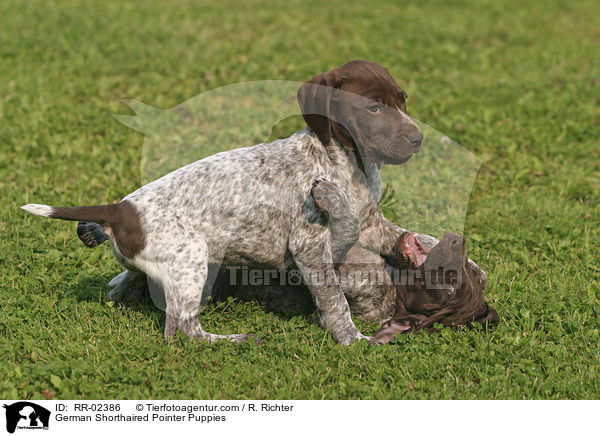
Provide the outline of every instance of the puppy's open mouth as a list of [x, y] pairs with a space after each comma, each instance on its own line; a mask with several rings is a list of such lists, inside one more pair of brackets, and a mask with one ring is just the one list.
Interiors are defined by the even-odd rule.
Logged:
[[424, 264], [428, 254], [430, 252], [430, 248], [424, 247], [419, 241], [415, 234], [411, 232], [404, 232], [400, 238], [399, 244], [400, 244], [399, 248], [401, 253], [405, 256], [406, 260], [410, 261], [413, 266], [417, 268]]

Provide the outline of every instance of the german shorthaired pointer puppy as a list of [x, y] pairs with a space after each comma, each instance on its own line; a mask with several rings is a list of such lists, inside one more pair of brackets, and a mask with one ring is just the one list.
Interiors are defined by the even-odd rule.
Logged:
[[419, 128], [406, 113], [406, 94], [394, 81], [385, 68], [371, 62], [353, 61], [329, 72], [318, 75], [300, 87], [297, 98], [308, 127], [284, 140], [219, 153], [176, 170], [126, 196], [120, 203], [85, 207], [56, 207], [33, 204], [23, 206], [23, 210], [38, 216], [98, 223], [110, 240], [117, 259], [129, 272], [116, 281], [134, 283], [145, 273], [165, 291], [166, 315], [165, 337], [169, 338], [179, 329], [191, 337], [211, 342], [222, 338], [237, 342], [246, 340], [250, 335], [218, 335], [203, 331], [197, 319], [205, 282], [212, 280], [220, 265], [245, 265], [251, 268], [298, 268], [306, 281], [324, 327], [329, 329], [337, 342], [347, 345], [358, 339], [375, 340], [361, 334], [351, 320], [349, 305], [339, 281], [312, 281], [315, 272], [335, 275], [332, 250], [344, 251], [332, 242], [332, 231], [309, 193], [317, 180], [331, 181], [346, 196], [359, 226], [353, 237], [361, 248], [391, 258], [396, 242], [405, 231], [384, 218], [378, 204], [381, 194], [380, 166], [385, 163], [401, 164], [418, 150], [423, 138]]
[[[374, 337], [384, 344], [399, 334], [432, 327], [435, 322], [448, 327], [469, 326], [473, 321], [482, 325], [499, 322], [498, 313], [484, 301], [483, 292], [486, 286], [486, 275], [468, 260], [464, 239], [458, 235], [447, 233], [441, 241], [431, 248], [421, 245], [414, 234], [407, 232], [399, 239], [394, 251], [400, 270], [407, 272], [409, 280], [396, 286], [396, 311], [393, 317], [389, 320], [375, 333]], [[432, 288], [427, 285], [426, 278], [430, 273], [445, 271], [447, 278], [439, 278], [443, 286]], [[454, 278], [449, 277], [448, 272], [459, 272]]]

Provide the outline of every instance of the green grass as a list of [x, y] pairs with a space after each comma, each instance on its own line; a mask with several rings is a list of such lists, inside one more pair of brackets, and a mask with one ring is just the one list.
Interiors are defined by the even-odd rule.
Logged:
[[[598, 2], [408, 2], [400, 6], [392, 2], [288, 2], [286, 7], [262, 0], [239, 2], [82, 2], [0, 1], [0, 219], [0, 357], [0, 398], [312, 398], [369, 398], [599, 398], [600, 394], [599, 336], [600, 166], [600, 39]], [[484, 162], [472, 190], [465, 227], [471, 257], [489, 273], [488, 297], [503, 321], [490, 331], [466, 330], [404, 336], [392, 346], [370, 348], [360, 344], [346, 348], [334, 344], [329, 334], [320, 329], [315, 315], [290, 317], [263, 312], [256, 304], [233, 301], [210, 307], [200, 314], [202, 326], [214, 332], [254, 332], [263, 339], [262, 345], [196, 344], [183, 337], [169, 346], [163, 342], [164, 314], [147, 302], [112, 306], [105, 301], [108, 280], [120, 270], [107, 245], [90, 251], [76, 239], [74, 224], [27, 217], [18, 207], [29, 202], [63, 205], [94, 204], [116, 201], [139, 186], [143, 136], [114, 120], [111, 113], [132, 114], [119, 100], [130, 97], [157, 107], [170, 108], [204, 91], [235, 82], [270, 79], [303, 80], [357, 57], [375, 60], [386, 66], [408, 93], [410, 114], [475, 153]], [[432, 204], [433, 218], [416, 214], [410, 204], [395, 204], [398, 223], [416, 226], [428, 217], [439, 228], [446, 213]], [[392, 186], [396, 169], [387, 168], [383, 175]], [[378, 326], [358, 323], [364, 332], [371, 332]]]

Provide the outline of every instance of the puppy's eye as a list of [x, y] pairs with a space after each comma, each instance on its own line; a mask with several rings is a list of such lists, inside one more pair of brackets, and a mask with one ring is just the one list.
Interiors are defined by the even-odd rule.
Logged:
[[378, 104], [374, 104], [376, 105], [372, 105], [367, 108], [371, 113], [377, 113], [381, 111], [381, 106]]

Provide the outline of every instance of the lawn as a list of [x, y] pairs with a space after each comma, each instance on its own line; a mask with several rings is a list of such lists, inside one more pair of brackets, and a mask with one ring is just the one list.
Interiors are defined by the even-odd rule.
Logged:
[[[284, 7], [271, 1], [219, 2], [26, 1], [0, 1], [0, 274], [0, 398], [21, 399], [179, 398], [186, 399], [282, 398], [291, 399], [519, 399], [550, 398], [596, 399], [600, 397], [599, 309], [600, 249], [600, 7], [596, 1], [559, 2], [457, 1], [408, 2], [288, 1]], [[75, 224], [30, 217], [18, 208], [24, 204], [81, 205], [114, 202], [140, 186], [144, 136], [120, 123], [111, 114], [133, 114], [120, 100], [128, 97], [165, 110], [212, 88], [243, 81], [275, 79], [301, 81], [358, 57], [384, 64], [408, 94], [409, 114], [452, 139], [483, 161], [470, 196], [464, 230], [471, 258], [488, 272], [487, 299], [500, 313], [501, 323], [488, 330], [452, 330], [403, 336], [387, 347], [339, 346], [319, 327], [316, 314], [290, 316], [268, 313], [252, 302], [229, 301], [206, 308], [199, 317], [205, 330], [221, 333], [253, 332], [264, 340], [260, 345], [199, 344], [182, 337], [167, 345], [162, 338], [165, 316], [148, 301], [114, 305], [106, 302], [107, 282], [121, 270], [107, 244], [90, 251], [75, 235]], [[421, 230], [429, 222], [438, 230], [447, 215], [432, 205], [432, 216], [419, 215], [411, 203], [398, 202], [385, 212], [404, 226]], [[384, 178], [398, 194], [402, 168], [384, 168]], [[421, 200], [426, 203], [436, 184], [424, 186]], [[374, 332], [378, 325], [357, 322], [364, 333]], [[293, 119], [286, 127], [302, 127]]]

